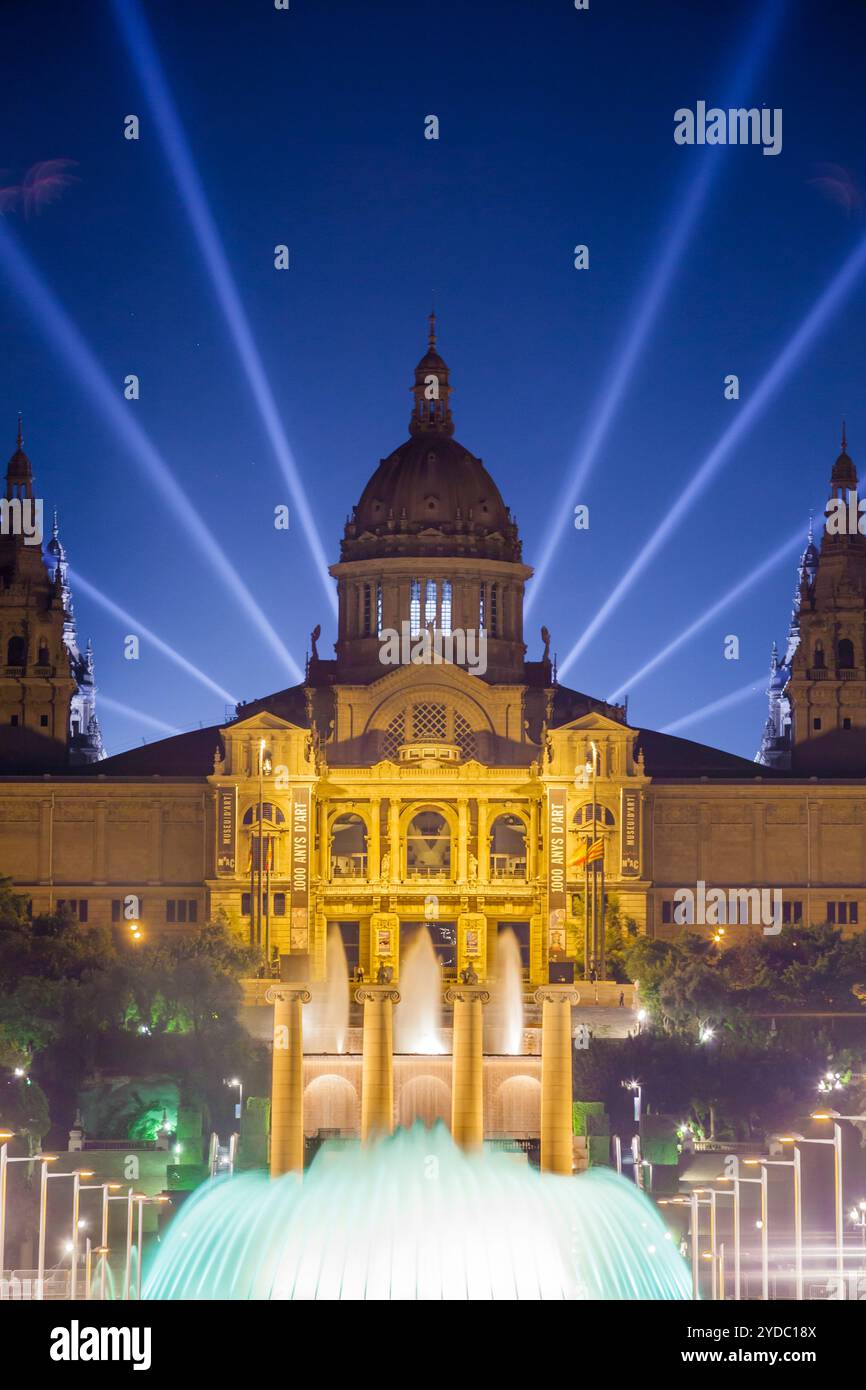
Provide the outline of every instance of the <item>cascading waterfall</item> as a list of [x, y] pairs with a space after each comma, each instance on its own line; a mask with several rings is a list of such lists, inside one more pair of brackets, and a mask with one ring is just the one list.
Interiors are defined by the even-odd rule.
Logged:
[[501, 1153], [464, 1154], [441, 1124], [429, 1131], [419, 1125], [365, 1147], [323, 1146], [302, 1182], [296, 1174], [273, 1180], [261, 1173], [219, 1178], [202, 1185], [173, 1220], [148, 1273], [144, 1293], [147, 1299], [262, 1300], [690, 1299], [690, 1274], [653, 1204], [631, 1182], [603, 1168], [578, 1177], [545, 1176]]

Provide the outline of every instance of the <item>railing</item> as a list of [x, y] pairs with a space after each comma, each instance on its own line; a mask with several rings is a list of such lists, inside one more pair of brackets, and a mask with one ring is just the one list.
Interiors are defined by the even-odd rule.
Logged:
[[356, 878], [362, 878], [367, 876], [367, 856], [364, 852], [354, 854], [333, 856], [331, 860], [331, 879]]
[[504, 854], [491, 854], [490, 871], [491, 879], [526, 879], [526, 858], [517, 858]]

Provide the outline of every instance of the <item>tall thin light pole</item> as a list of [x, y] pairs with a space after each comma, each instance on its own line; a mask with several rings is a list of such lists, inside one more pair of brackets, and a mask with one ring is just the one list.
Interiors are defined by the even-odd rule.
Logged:
[[38, 1252], [37, 1263], [37, 1287], [39, 1291], [38, 1298], [44, 1298], [44, 1277], [47, 1216], [48, 1166], [44, 1161], [41, 1165], [39, 1207]]
[[[597, 976], [598, 960], [598, 884], [596, 861], [592, 860], [592, 970]], [[597, 784], [597, 768], [598, 760], [596, 742], [591, 741], [590, 745], [593, 759], [592, 800], [592, 831], [591, 846], [594, 846], [596, 838]]]
[[259, 745], [259, 768], [258, 831], [257, 897], [257, 924], [256, 943], [260, 948], [262, 944], [263, 910], [263, 861], [262, 857], [263, 835], [263, 768], [265, 740], [261, 739]]
[[5, 1139], [0, 1148], [0, 1278], [4, 1276], [5, 1268], [6, 1203], [7, 1198], [8, 1148], [8, 1144]]
[[131, 1254], [133, 1234], [133, 1205], [134, 1201], [133, 1188], [128, 1188], [127, 1203], [126, 1248], [124, 1280], [124, 1301], [129, 1301], [130, 1297], [131, 1269]]
[[73, 1175], [72, 1236], [70, 1293], [70, 1300], [75, 1302], [77, 1291], [78, 1260], [79, 1254], [79, 1225], [80, 1203], [80, 1174], [77, 1170]]
[[[733, 1180], [735, 1199], [735, 1300], [742, 1300], [741, 1257], [741, 1240], [742, 1220], [740, 1187], [742, 1183], [752, 1183], [761, 1187], [761, 1219], [760, 1223], [762, 1250], [762, 1284], [764, 1300], [767, 1296], [768, 1252], [766, 1244], [766, 1209], [764, 1176], [751, 1178], [739, 1176], [739, 1160], [737, 1160], [737, 1175]], [[745, 1160], [746, 1164], [757, 1165], [758, 1160]]]
[[698, 1301], [700, 1284], [699, 1277], [699, 1262], [700, 1256], [699, 1243], [700, 1210], [697, 1192], [693, 1190], [690, 1195], [691, 1217], [691, 1256], [692, 1290], [693, 1299]]

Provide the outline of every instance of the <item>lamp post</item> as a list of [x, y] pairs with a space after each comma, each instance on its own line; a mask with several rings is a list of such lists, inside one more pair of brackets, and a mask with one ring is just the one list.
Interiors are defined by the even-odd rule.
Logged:
[[237, 1088], [239, 1093], [237, 1105], [237, 1114], [236, 1118], [241, 1119], [243, 1112], [243, 1081], [238, 1078], [233, 1078], [224, 1083], [231, 1088]]
[[844, 1227], [842, 1185], [841, 1128], [837, 1122], [834, 1126], [834, 1139], [808, 1138], [800, 1134], [782, 1137], [781, 1142], [795, 1144], [794, 1154], [796, 1159], [801, 1144], [810, 1144], [833, 1147], [834, 1156], [834, 1195], [835, 1259], [840, 1301], [844, 1296]]
[[168, 1198], [163, 1196], [149, 1197], [139, 1193], [135, 1199], [138, 1206], [137, 1225], [137, 1234], [138, 1248], [136, 1278], [136, 1300], [141, 1301], [142, 1275], [143, 1227], [143, 1209], [146, 1204], [158, 1204], [168, 1202]]
[[840, 1121], [857, 1122], [866, 1122], [866, 1115], [842, 1115], [832, 1110], [816, 1112], [811, 1115], [812, 1120], [833, 1121], [834, 1171], [834, 1200], [837, 1248], [836, 1255], [836, 1267], [840, 1282], [840, 1298], [844, 1290], [844, 1204], [842, 1150], [842, 1131]]
[[793, 1168], [794, 1190], [794, 1225], [795, 1247], [795, 1298], [802, 1300], [803, 1292], [802, 1206], [801, 1193], [801, 1170], [798, 1152], [795, 1148], [794, 1158], [790, 1160], [762, 1158], [758, 1160], [762, 1167], [762, 1174], [766, 1180], [765, 1171], [769, 1166]]
[[[88, 1191], [97, 1191], [102, 1193], [101, 1206], [101, 1217], [100, 1246], [90, 1252], [103, 1255], [108, 1253], [108, 1198], [109, 1190], [119, 1189], [120, 1183], [106, 1183], [82, 1184], [79, 1189], [81, 1192]], [[104, 1301], [105, 1293], [105, 1261], [103, 1257], [100, 1272], [100, 1299]], [[88, 1277], [88, 1290], [85, 1296], [90, 1299], [89, 1274]]]
[[[741, 1232], [742, 1222], [740, 1186], [744, 1183], [756, 1184], [760, 1187], [761, 1215], [759, 1225], [761, 1232], [762, 1274], [762, 1299], [767, 1302], [769, 1294], [768, 1263], [767, 1197], [766, 1172], [762, 1170], [761, 1177], [744, 1177], [739, 1174], [739, 1157], [734, 1155], [736, 1163], [736, 1173], [732, 1180], [735, 1199], [735, 1300], [741, 1300]], [[746, 1159], [743, 1163], [755, 1167], [760, 1161], [756, 1159]]]
[[0, 1277], [2, 1277], [5, 1267], [5, 1247], [7, 1218], [8, 1166], [13, 1163], [32, 1163], [40, 1162], [44, 1164], [55, 1160], [55, 1156], [42, 1154], [12, 1157], [8, 1157], [8, 1140], [14, 1136], [13, 1131], [1, 1130], [0, 1135], [0, 1191]]

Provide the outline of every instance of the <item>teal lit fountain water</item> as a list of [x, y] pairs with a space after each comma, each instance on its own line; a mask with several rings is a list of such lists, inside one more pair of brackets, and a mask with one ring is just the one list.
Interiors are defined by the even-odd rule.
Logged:
[[429, 1131], [418, 1124], [366, 1148], [324, 1145], [303, 1179], [249, 1174], [207, 1182], [186, 1203], [172, 1223], [147, 1278], [143, 1296], [150, 1299], [689, 1299], [689, 1274], [652, 1203], [628, 1181], [602, 1168], [573, 1179], [540, 1174], [501, 1152], [469, 1156], [458, 1149], [442, 1124]]

